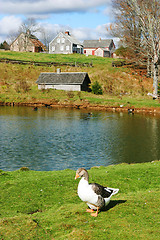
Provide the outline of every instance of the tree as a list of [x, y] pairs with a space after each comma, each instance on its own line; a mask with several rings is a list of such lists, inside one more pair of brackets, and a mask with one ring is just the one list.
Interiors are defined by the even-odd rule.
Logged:
[[112, 31], [113, 35], [121, 39], [121, 43], [123, 47], [125, 47], [129, 50], [130, 54], [130, 58], [135, 60], [139, 59], [139, 55], [140, 37], [141, 32], [140, 27], [139, 20], [133, 11], [131, 11], [129, 1], [127, 0], [112, 0], [113, 2], [114, 7], [115, 11], [114, 13], [115, 15], [115, 19], [116, 25], [115, 23], [113, 27], [112, 25]]
[[41, 28], [37, 22], [35, 18], [28, 18], [25, 20], [24, 21], [20, 27], [18, 32], [20, 33], [23, 32], [25, 33], [29, 30], [31, 34], [34, 34], [38, 32], [41, 32]]
[[18, 34], [24, 33], [25, 35], [28, 31], [30, 35], [31, 34], [40, 33], [42, 28], [39, 25], [34, 18], [28, 18], [25, 20], [24, 21], [19, 28], [17, 32], [11, 32], [8, 37], [10, 40], [10, 42], [12, 42], [20, 35]]
[[156, 0], [151, 0], [153, 1], [147, 0], [139, 2], [137, 1], [139, 0], [130, 0], [132, 9], [134, 10], [140, 21], [140, 25], [142, 33], [142, 40], [147, 50], [148, 56], [151, 60], [153, 65], [153, 93], [157, 98], [158, 90], [158, 67], [159, 53], [160, 33], [160, 1]]
[[93, 93], [97, 95], [102, 95], [103, 93], [102, 87], [101, 86], [98, 81], [95, 81], [95, 82], [92, 86], [91, 88]]
[[42, 41], [44, 45], [48, 48], [49, 43], [55, 36], [55, 35], [54, 31], [52, 31], [45, 26], [44, 27], [37, 22], [36, 19], [32, 18], [27, 18], [21, 25], [18, 30], [17, 32], [13, 32], [9, 34], [8, 38], [10, 39], [10, 43], [11, 43], [22, 33], [24, 33], [23, 43], [25, 41], [27, 41], [26, 37], [25, 37], [27, 33], [31, 35], [38, 35], [38, 38]]
[[127, 46], [130, 46], [132, 50], [136, 53], [135, 56], [139, 56], [141, 60], [148, 59], [148, 65], [152, 62], [153, 70], [153, 91], [154, 97], [157, 97], [158, 91], [158, 66], [159, 54], [160, 32], [160, 0], [142, 0], [144, 1], [138, 0], [113, 0], [116, 7], [119, 6], [119, 10], [117, 19], [119, 19], [119, 26], [116, 28], [120, 29], [120, 25], [122, 28], [121, 34]]
[[0, 44], [0, 49], [9, 50], [10, 48], [9, 44], [5, 41], [4, 42]]
[[42, 27], [41, 30], [41, 37], [40, 37], [42, 41], [47, 48], [48, 51], [49, 49], [49, 44], [54, 37], [56, 36], [54, 32], [51, 31], [44, 27]]

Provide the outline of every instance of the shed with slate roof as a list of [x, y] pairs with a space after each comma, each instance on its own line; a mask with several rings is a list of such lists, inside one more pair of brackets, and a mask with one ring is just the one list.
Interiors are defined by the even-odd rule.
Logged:
[[91, 82], [87, 72], [60, 72], [58, 69], [57, 73], [48, 73], [50, 72], [45, 73], [41, 73], [37, 81], [35, 82], [38, 84], [38, 88], [39, 90], [44, 89], [53, 89], [71, 91], [88, 91], [90, 90], [89, 86]]

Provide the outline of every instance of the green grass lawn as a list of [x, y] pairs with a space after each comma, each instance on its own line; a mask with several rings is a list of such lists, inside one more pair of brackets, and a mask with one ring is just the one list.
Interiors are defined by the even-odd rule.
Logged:
[[90, 56], [86, 57], [85, 55], [77, 54], [54, 54], [38, 53], [24, 52], [20, 52], [4, 51], [6, 52], [0, 51], [0, 58], [4, 58], [20, 60], [28, 61], [43, 62], [66, 62], [71, 63], [71, 62], [75, 63], [76, 62], [85, 63], [89, 63], [93, 62], [93, 64], [99, 64], [111, 62], [111, 64], [113, 60], [110, 58], [98, 58], [95, 56]]
[[129, 164], [112, 165], [107, 167], [93, 168], [89, 170], [90, 182], [97, 182], [103, 185], [118, 188], [120, 189], [118, 194], [112, 197], [112, 200], [105, 211], [100, 212], [97, 218], [92, 217], [89, 213], [85, 212], [87, 205], [78, 198], [77, 193], [77, 186], [80, 179], [74, 180], [75, 171], [70, 170], [42, 172], [30, 171], [20, 171], [8, 172], [0, 171], [0, 239], [8, 240], [27, 239], [83, 239], [110, 239], [114, 240], [123, 239], [140, 239], [155, 240], [160, 239], [160, 221], [159, 217], [160, 213], [159, 201], [160, 197], [160, 161], [156, 161], [151, 163], [137, 164]]

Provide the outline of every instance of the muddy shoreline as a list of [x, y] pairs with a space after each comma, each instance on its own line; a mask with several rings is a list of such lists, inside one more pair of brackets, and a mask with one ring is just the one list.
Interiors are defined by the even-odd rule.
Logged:
[[80, 109], [93, 110], [102, 111], [119, 112], [138, 113], [158, 114], [160, 114], [160, 107], [143, 107], [139, 108], [132, 106], [133, 107], [119, 106], [109, 106], [96, 104], [84, 103], [79, 104], [73, 103], [63, 103], [47, 101], [39, 101], [35, 102], [21, 102], [17, 103], [13, 102], [0, 102], [0, 106], [13, 106], [11, 107], [18, 106], [26, 106], [36, 108], [40, 107], [55, 108], [63, 108]]

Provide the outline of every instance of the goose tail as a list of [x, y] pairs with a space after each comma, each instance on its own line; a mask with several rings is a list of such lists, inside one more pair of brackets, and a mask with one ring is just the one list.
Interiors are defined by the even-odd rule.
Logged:
[[107, 187], [108, 190], [112, 191], [112, 194], [110, 195], [114, 195], [118, 193], [119, 191], [119, 189], [118, 189]]

